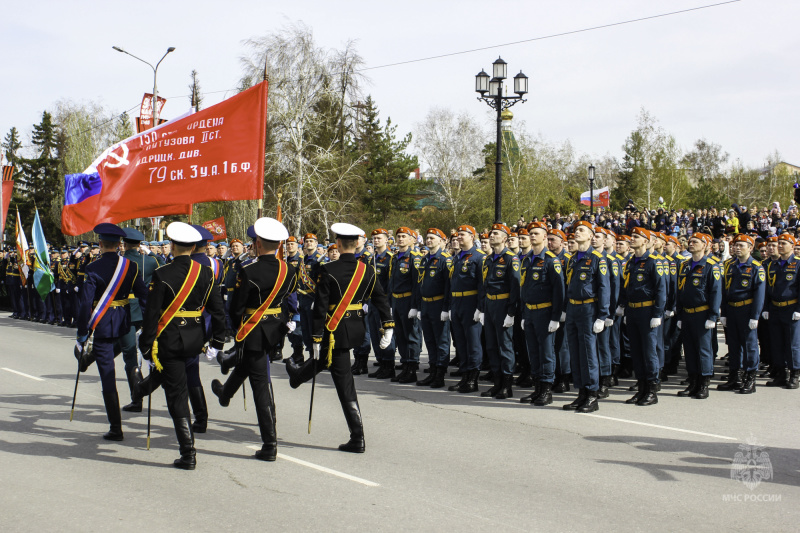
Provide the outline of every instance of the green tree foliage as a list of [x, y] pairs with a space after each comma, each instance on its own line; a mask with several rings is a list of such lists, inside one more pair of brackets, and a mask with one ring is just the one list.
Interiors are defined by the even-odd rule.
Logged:
[[191, 106], [195, 111], [199, 111], [201, 108], [203, 97], [201, 93], [201, 90], [197, 71], [193, 69], [190, 75], [191, 82], [188, 86], [190, 93], [189, 97]]

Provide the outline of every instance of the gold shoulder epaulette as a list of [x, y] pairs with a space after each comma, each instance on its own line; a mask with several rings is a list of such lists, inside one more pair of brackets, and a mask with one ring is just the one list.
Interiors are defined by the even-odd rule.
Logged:
[[597, 256], [601, 258], [603, 258], [603, 254], [596, 250], [593, 250], [592, 253]]
[[558, 256], [552, 252], [548, 250], [546, 253], [547, 256], [550, 257], [556, 258]]

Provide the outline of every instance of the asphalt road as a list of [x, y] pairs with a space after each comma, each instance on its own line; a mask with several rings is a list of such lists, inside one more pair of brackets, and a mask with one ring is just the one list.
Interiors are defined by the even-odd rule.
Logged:
[[[190, 473], [171, 468], [178, 448], [161, 390], [153, 395], [151, 450], [145, 450], [146, 414], [123, 414], [124, 443], [109, 443], [99, 436], [108, 429], [96, 367], [81, 376], [74, 422], [68, 420], [76, 368], [72, 352], [75, 331], [8, 319], [0, 321], [0, 521], [1, 531], [256, 531], [441, 531], [445, 530], [564, 531], [610, 530], [625, 531], [797, 531], [800, 514], [799, 391], [760, 388], [751, 396], [715, 391], [704, 401], [676, 397], [677, 380], [665, 384], [656, 407], [624, 405], [631, 392], [616, 387], [595, 414], [581, 415], [560, 410], [575, 394], [558, 394], [552, 407], [536, 408], [518, 403], [518, 398], [501, 401], [356, 377], [368, 448], [364, 455], [345, 454], [335, 448], [349, 436], [329, 375], [318, 376], [312, 433], [307, 433], [309, 386], [291, 390], [282, 364], [273, 365], [280, 456], [273, 464], [251, 457], [260, 440], [248, 384], [246, 412], [241, 392], [223, 409], [210, 391], [210, 381], [220, 375], [216, 362], [200, 364], [210, 410], [209, 433], [197, 436], [198, 468]], [[772, 466], [772, 476], [750, 488], [730, 474], [737, 452]], [[116, 359], [120, 401], [127, 404], [128, 390], [121, 358]]]

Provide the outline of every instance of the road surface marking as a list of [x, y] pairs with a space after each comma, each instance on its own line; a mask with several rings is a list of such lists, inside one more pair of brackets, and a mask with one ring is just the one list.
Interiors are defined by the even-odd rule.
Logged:
[[42, 378], [23, 373], [9, 368], [4, 367], [1, 369], [24, 377], [26, 377], [35, 380], [40, 381], [44, 381], [44, 379]]
[[[371, 487], [376, 487], [380, 486], [379, 484], [374, 482], [357, 477], [322, 466], [299, 459], [280, 453], [278, 453], [276, 457], [326, 473]], [[247, 448], [258, 451], [262, 448], [259, 446], [251, 445]]]
[[719, 439], [737, 441], [737, 438], [690, 430], [654, 424], [647, 423], [600, 415], [588, 413], [584, 415], [587, 416], [626, 423], [662, 429], [686, 433], [702, 436], [705, 436]]

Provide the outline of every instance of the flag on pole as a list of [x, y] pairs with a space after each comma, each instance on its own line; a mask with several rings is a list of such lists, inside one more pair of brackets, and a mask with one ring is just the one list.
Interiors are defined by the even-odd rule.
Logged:
[[9, 204], [13, 191], [14, 181], [13, 179], [14, 165], [6, 165], [2, 167], [2, 185], [0, 189], [0, 235], [3, 235], [6, 220], [8, 215]]
[[34, 267], [33, 279], [34, 285], [43, 301], [54, 287], [54, 277], [51, 270], [46, 241], [37, 208], [35, 214], [32, 232], [33, 243], [36, 257], [34, 264], [30, 266]]
[[[610, 204], [609, 187], [605, 187], [603, 188], [594, 190], [594, 205], [600, 207], [609, 207]], [[581, 194], [580, 203], [586, 205], [590, 205], [590, 191], [586, 191]]]
[[65, 179], [65, 199], [62, 214], [62, 232], [68, 235], [78, 235], [89, 231], [100, 222], [116, 223], [134, 218], [173, 214], [189, 214], [192, 204], [201, 202], [258, 199], [263, 198], [264, 159], [266, 134], [267, 82], [263, 82], [211, 107], [152, 128], [108, 148], [84, 173], [67, 175]]
[[206, 229], [213, 235], [212, 243], [220, 240], [224, 240], [227, 238], [225, 221], [224, 216], [216, 219], [212, 220], [202, 223], [202, 226]]
[[16, 231], [16, 244], [18, 260], [18, 268], [21, 276], [21, 280], [23, 287], [27, 285], [27, 277], [29, 269], [27, 263], [27, 254], [29, 247], [22, 225], [20, 215], [17, 208]]

